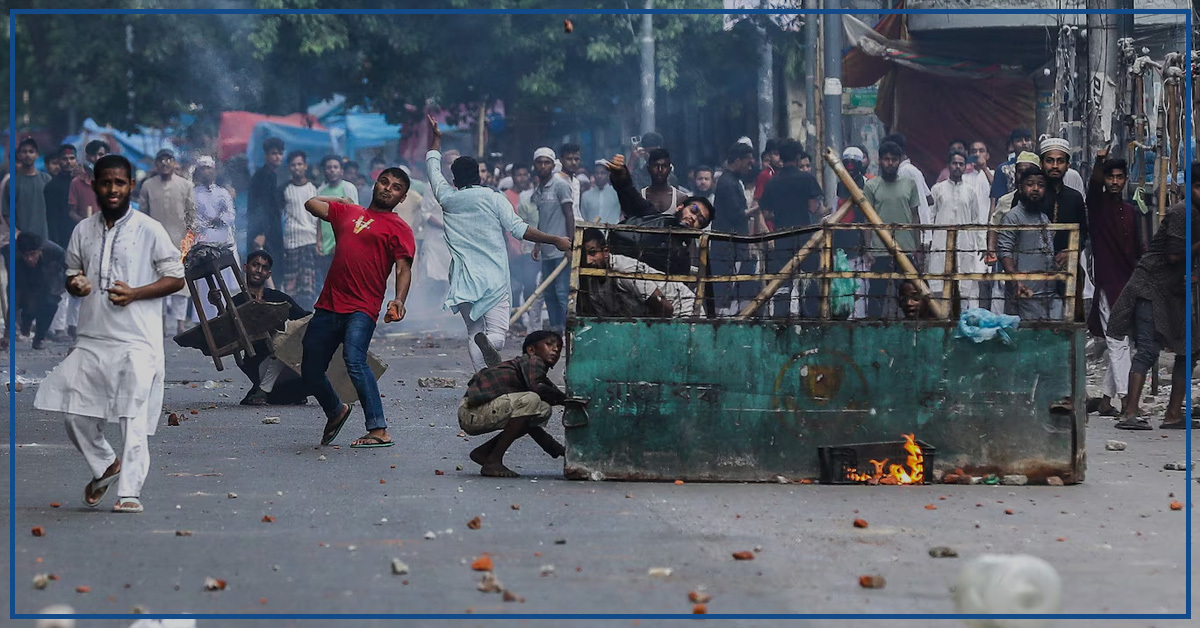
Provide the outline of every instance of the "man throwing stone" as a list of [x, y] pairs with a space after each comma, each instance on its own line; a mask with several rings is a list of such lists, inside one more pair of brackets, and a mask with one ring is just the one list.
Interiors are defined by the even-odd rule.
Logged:
[[411, 269], [415, 251], [413, 231], [393, 210], [406, 196], [410, 187], [409, 176], [400, 168], [389, 168], [381, 172], [374, 186], [370, 206], [366, 208], [347, 203], [338, 198], [315, 197], [305, 202], [307, 212], [332, 225], [336, 246], [330, 268], [303, 340], [302, 376], [310, 393], [318, 400], [328, 420], [321, 441], [322, 445], [332, 444], [349, 416], [352, 406], [342, 403], [325, 372], [337, 349], [341, 344], [347, 371], [364, 409], [367, 434], [352, 442], [351, 448], [391, 447], [393, 443], [389, 435], [376, 379], [367, 362], [368, 349], [376, 326], [376, 320], [385, 296], [387, 279], [394, 269], [395, 298], [388, 305], [385, 322], [401, 321], [405, 315], [405, 304], [411, 284]]

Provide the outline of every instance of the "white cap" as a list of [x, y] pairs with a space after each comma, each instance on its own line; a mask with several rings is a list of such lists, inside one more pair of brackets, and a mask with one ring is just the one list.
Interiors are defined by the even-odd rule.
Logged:
[[498, 190], [504, 191], [512, 188], [514, 184], [512, 176], [507, 176], [499, 180], [498, 185]]
[[859, 148], [852, 146], [845, 149], [842, 154], [842, 160], [856, 160], [860, 162], [864, 160], [864, 154]]
[[205, 155], [201, 155], [196, 159], [195, 166], [197, 168], [204, 167], [215, 168], [215, 161], [212, 156]]
[[1039, 155], [1043, 155], [1052, 150], [1059, 150], [1069, 155], [1071, 151], [1069, 142], [1065, 139], [1053, 137], [1043, 136], [1039, 146]]
[[744, 144], [752, 148], [753, 148], [753, 142], [748, 136], [743, 136], [738, 139], [736, 143], [740, 144]]
[[536, 161], [537, 159], [542, 157], [546, 157], [552, 160], [557, 161], [556, 153], [551, 148], [547, 147], [542, 147], [535, 150], [533, 159]]

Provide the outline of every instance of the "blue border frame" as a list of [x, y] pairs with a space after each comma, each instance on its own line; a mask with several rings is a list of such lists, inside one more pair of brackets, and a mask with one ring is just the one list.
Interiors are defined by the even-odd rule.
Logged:
[[[93, 15], [190, 14], [260, 15], [293, 14], [452, 15], [494, 14], [535, 15], [708, 14], [714, 15], [831, 14], [851, 14], [856, 11], [825, 9], [789, 12], [760, 9], [731, 10], [717, 9], [451, 9], [331, 9], [287, 10], [231, 9], [159, 9], [137, 10], [75, 9], [11, 9], [9, 18], [10, 132], [9, 150], [10, 162], [15, 164], [16, 120], [16, 42], [15, 25], [17, 15]], [[712, 614], [704, 616], [715, 619], [989, 619], [1008, 618], [1065, 620], [1082, 619], [1191, 619], [1192, 570], [1191, 557], [1192, 507], [1191, 423], [1187, 420], [1185, 436], [1187, 460], [1185, 499], [1185, 614], [982, 615], [956, 614]], [[697, 619], [693, 614], [451, 614], [418, 614], [79, 614], [69, 616], [80, 619], [192, 618], [197, 619], [428, 619], [468, 618], [488, 619]], [[1182, 15], [1185, 23], [1185, 78], [1190, 79], [1190, 58], [1187, 52], [1192, 50], [1192, 10], [1137, 10], [1089, 11], [1085, 9], [1063, 9], [1052, 12], [1030, 9], [906, 9], [902, 10], [880, 10], [878, 14], [931, 15], [962, 14], [1076, 15], [1093, 13], [1135, 15]], [[10, 479], [9, 494], [10, 541], [10, 619], [35, 619], [47, 615], [15, 613], [15, 518], [16, 439], [15, 430], [16, 327], [9, 322]], [[1186, 79], [1185, 134], [1187, 205], [1191, 208], [1192, 122], [1192, 82]], [[16, 262], [15, 243], [9, 253], [9, 309], [15, 301], [15, 285], [11, 278]], [[15, 241], [15, 187], [9, 184], [10, 242]], [[1186, 247], [1186, 278], [1191, 281], [1192, 247]], [[1185, 399], [1185, 421], [1191, 417], [1191, 388]], [[1191, 346], [1192, 328], [1190, 315], [1186, 329], [1186, 342]], [[1189, 215], [1186, 226], [1187, 240], [1191, 241], [1193, 225]], [[1185, 301], [1187, 312], [1192, 308], [1191, 290], [1186, 290]]]

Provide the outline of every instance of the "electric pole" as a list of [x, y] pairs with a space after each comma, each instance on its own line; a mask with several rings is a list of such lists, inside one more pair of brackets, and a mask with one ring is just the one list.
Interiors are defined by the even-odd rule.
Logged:
[[[759, 15], [755, 24], [760, 40], [760, 61], [758, 77], [758, 151], [764, 150], [768, 139], [772, 138], [774, 134], [773, 50], [770, 32], [767, 26], [771, 17], [765, 15]], [[769, 8], [768, 0], [760, 0], [760, 8], [765, 9]]]
[[[842, 67], [843, 30], [841, 14], [822, 14], [824, 57], [824, 117], [825, 147], [832, 150], [840, 156], [843, 149], [842, 126], [842, 85], [841, 81]], [[836, 199], [837, 177], [831, 168], [825, 167], [823, 182], [827, 206], [834, 206]], [[841, 0], [825, 0], [825, 8], [832, 11], [841, 10]]]
[[[642, 15], [641, 58], [641, 116], [640, 133], [644, 134], [655, 129], [655, 43], [653, 29], [653, 15], [648, 12]], [[654, 9], [654, 0], [646, 0], [645, 9], [649, 11]]]

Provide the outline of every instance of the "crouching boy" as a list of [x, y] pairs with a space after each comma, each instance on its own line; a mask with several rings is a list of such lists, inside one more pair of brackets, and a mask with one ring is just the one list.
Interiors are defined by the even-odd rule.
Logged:
[[479, 371], [469, 382], [467, 391], [458, 409], [459, 425], [466, 434], [475, 435], [498, 431], [497, 435], [470, 453], [470, 459], [480, 465], [482, 475], [492, 477], [518, 477], [517, 473], [504, 466], [502, 457], [517, 438], [529, 434], [547, 453], [556, 458], [566, 453], [564, 447], [543, 429], [552, 414], [552, 407], [565, 404], [566, 396], [547, 376], [559, 359], [563, 344], [561, 335], [551, 331], [536, 331], [527, 336], [523, 343], [521, 356]]

